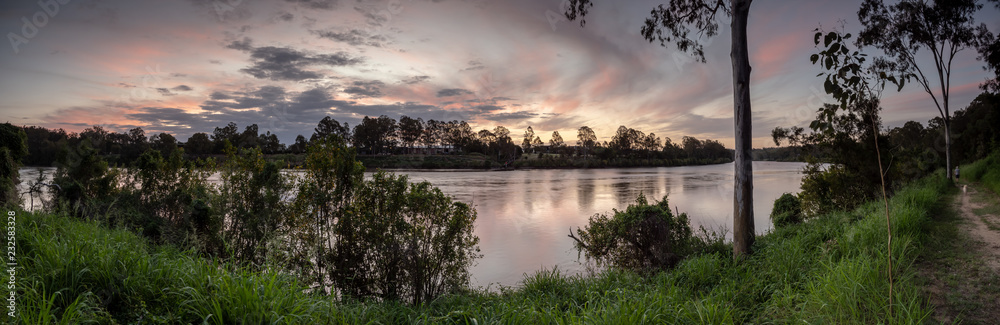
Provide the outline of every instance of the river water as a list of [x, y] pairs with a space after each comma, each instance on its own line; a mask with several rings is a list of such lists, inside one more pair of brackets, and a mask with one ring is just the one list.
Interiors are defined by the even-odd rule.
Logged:
[[[701, 225], [711, 229], [732, 228], [733, 196], [733, 163], [716, 165], [675, 167], [590, 169], [553, 169], [498, 171], [442, 171], [396, 170], [392, 172], [409, 175], [411, 181], [428, 181], [456, 199], [471, 204], [477, 211], [476, 234], [480, 239], [481, 258], [471, 271], [475, 287], [496, 284], [511, 286], [519, 284], [525, 274], [531, 274], [538, 270], [558, 267], [561, 271], [570, 273], [581, 272], [584, 268], [577, 260], [577, 254], [573, 247], [573, 240], [567, 237], [571, 228], [584, 227], [591, 215], [624, 208], [642, 192], [651, 203], [667, 194], [670, 206], [689, 215], [694, 229]], [[800, 187], [802, 163], [772, 162], [754, 162], [754, 209], [756, 233], [761, 234], [772, 228], [768, 217], [774, 201], [784, 192], [797, 193]], [[21, 183], [35, 180], [37, 168], [21, 168]]]

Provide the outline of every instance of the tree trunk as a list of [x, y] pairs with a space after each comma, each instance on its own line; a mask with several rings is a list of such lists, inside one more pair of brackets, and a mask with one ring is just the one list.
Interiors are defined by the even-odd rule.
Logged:
[[948, 179], [953, 180], [954, 174], [954, 170], [952, 166], [950, 151], [951, 144], [950, 129], [950, 121], [949, 123], [950, 118], [946, 118], [944, 123], [945, 141], [946, 165], [946, 172]]
[[751, 247], [754, 241], [753, 190], [752, 178], [751, 135], [750, 76], [751, 71], [748, 55], [747, 32], [747, 24], [750, 4], [753, 0], [732, 0], [732, 18], [731, 29], [732, 33], [731, 58], [733, 69], [734, 98], [735, 142], [735, 165], [733, 249], [735, 260], [751, 253]]

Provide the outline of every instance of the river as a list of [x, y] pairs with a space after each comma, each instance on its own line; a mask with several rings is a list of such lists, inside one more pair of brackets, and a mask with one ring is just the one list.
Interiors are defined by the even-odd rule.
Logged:
[[[571, 169], [551, 169], [500, 171], [443, 171], [397, 170], [392, 172], [409, 175], [411, 181], [428, 181], [456, 199], [474, 206], [478, 214], [475, 233], [480, 239], [480, 249], [483, 256], [471, 270], [474, 286], [501, 285], [516, 286], [526, 274], [555, 267], [566, 273], [580, 272], [585, 268], [578, 262], [572, 239], [567, 237], [570, 229], [585, 226], [590, 216], [624, 208], [642, 192], [651, 202], [667, 194], [670, 206], [689, 215], [694, 229], [701, 225], [711, 229], [731, 229], [733, 206], [733, 167], [732, 163], [717, 165], [649, 168]], [[775, 200], [784, 192], [797, 193], [800, 187], [802, 163], [772, 162], [754, 162], [754, 209], [756, 233], [762, 234], [772, 229], [768, 216]], [[21, 183], [35, 180], [37, 168], [21, 168]]]

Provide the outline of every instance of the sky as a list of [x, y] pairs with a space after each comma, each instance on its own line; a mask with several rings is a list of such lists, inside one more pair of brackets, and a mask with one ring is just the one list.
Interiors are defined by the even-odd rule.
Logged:
[[[546, 142], [556, 130], [572, 145], [580, 126], [590, 126], [601, 140], [609, 140], [621, 124], [679, 142], [682, 136], [716, 139], [732, 149], [734, 132], [728, 18], [720, 17], [720, 35], [703, 39], [707, 63], [699, 63], [688, 54], [644, 40], [639, 31], [650, 10], [664, 1], [624, 1], [596, 0], [584, 27], [560, 17], [560, 0], [34, 0], [0, 2], [0, 33], [6, 36], [0, 46], [0, 121], [76, 131], [95, 125], [119, 132], [141, 126], [148, 136], [166, 131], [185, 141], [192, 133], [207, 132], [235, 121], [241, 130], [252, 122], [289, 144], [299, 134], [309, 137], [318, 121], [327, 116], [354, 126], [366, 115], [468, 121], [475, 130], [506, 126], [517, 143], [528, 125]], [[821, 69], [809, 63], [814, 28], [843, 26], [848, 32], [860, 30], [855, 14], [861, 1], [771, 1], [755, 1], [750, 9], [749, 34], [754, 148], [774, 146], [769, 133], [774, 127], [807, 126], [822, 103], [833, 101], [822, 92]], [[897, 93], [894, 88], [883, 95], [883, 120], [890, 128], [911, 120], [925, 122], [939, 114], [928, 94], [914, 83]], [[953, 64], [951, 108], [964, 108], [980, 92], [977, 86], [988, 77], [972, 48], [960, 53]], [[995, 33], [1000, 31], [1000, 10], [988, 5], [976, 17]]]

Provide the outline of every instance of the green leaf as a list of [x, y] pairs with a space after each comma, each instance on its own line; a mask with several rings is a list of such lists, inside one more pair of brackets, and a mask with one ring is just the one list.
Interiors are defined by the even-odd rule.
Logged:
[[834, 61], [833, 60], [831, 57], [827, 57], [825, 63], [826, 69], [831, 69], [833, 65]]
[[852, 35], [849, 33], [848, 33], [842, 37], [845, 39], [849, 39]]
[[819, 59], [819, 55], [817, 54], [813, 54], [810, 56], [810, 60], [812, 64], [815, 64], [818, 59]]
[[835, 43], [830, 47], [829, 51], [830, 53], [834, 53], [839, 52], [841, 48], [841, 44], [838, 42], [839, 43]]
[[819, 40], [822, 35], [822, 33], [821, 32], [817, 32], [814, 36], [814, 44], [817, 45], [819, 44]]

